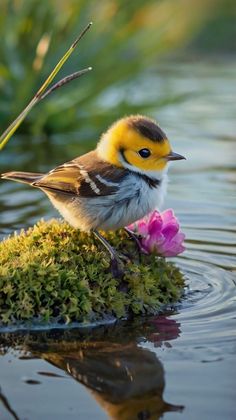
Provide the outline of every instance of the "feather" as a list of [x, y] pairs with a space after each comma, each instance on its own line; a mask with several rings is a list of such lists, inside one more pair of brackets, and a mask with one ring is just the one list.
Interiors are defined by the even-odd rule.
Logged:
[[1, 178], [15, 181], [28, 184], [32, 184], [44, 176], [44, 174], [39, 173], [21, 172], [16, 172], [12, 171], [7, 173], [1, 174]]
[[83, 197], [90, 197], [105, 196], [115, 194], [118, 190], [121, 182], [129, 172], [126, 169], [119, 168], [104, 161], [98, 157], [95, 150], [84, 155], [56, 168], [32, 184], [35, 186], [42, 189], [49, 189], [60, 192], [72, 194]]

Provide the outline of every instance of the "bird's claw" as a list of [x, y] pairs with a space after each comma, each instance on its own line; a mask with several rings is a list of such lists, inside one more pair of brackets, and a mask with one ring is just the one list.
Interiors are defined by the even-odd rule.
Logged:
[[114, 278], [119, 278], [119, 279], [123, 277], [124, 273], [124, 271], [125, 270], [121, 269], [119, 262], [116, 258], [111, 258], [111, 261], [110, 266], [111, 272]]

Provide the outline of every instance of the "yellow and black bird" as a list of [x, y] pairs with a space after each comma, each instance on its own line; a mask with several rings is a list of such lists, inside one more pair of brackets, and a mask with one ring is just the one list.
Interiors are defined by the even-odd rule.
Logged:
[[182, 155], [173, 152], [166, 135], [155, 121], [144, 116], [134, 115], [118, 120], [102, 135], [96, 149], [59, 166], [45, 174], [22, 172], [10, 172], [3, 174], [2, 178], [8, 179], [29, 184], [44, 191], [55, 207], [70, 225], [84, 231], [92, 231], [100, 239], [111, 254], [113, 269], [117, 264], [117, 257], [115, 252], [108, 242], [101, 235], [97, 230], [113, 230], [124, 227], [141, 218], [161, 205], [166, 190], [168, 165], [169, 161], [185, 159]]

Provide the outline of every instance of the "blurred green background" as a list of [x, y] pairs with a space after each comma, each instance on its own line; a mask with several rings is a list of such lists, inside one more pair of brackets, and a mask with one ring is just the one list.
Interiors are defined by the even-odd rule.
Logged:
[[[129, 2], [122, 0], [47, 0], [1, 0], [0, 29], [1, 40], [0, 47], [0, 124], [1, 133], [26, 105], [45, 78], [84, 26], [92, 20], [94, 25], [60, 73], [58, 79], [83, 67], [92, 66], [93, 71], [78, 81], [73, 82], [44, 101], [32, 111], [17, 133], [49, 136], [58, 133], [75, 133], [79, 131], [84, 140], [94, 138], [100, 129], [115, 119], [127, 113], [143, 112], [170, 103], [184, 100], [183, 94], [159, 96], [157, 91], [155, 97], [138, 99], [139, 76], [151, 71], [157, 73], [163, 62], [173, 61], [173, 67], [177, 61], [192, 60], [198, 61], [198, 57], [204, 55], [208, 57], [220, 54], [226, 60], [236, 52], [236, 9], [234, 0], [137, 0]], [[137, 81], [136, 89], [129, 90], [129, 81]]]

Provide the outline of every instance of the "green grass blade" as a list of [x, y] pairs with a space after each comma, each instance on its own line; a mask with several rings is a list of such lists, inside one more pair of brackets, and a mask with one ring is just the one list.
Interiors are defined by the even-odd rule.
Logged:
[[[23, 111], [20, 114], [10, 125], [3, 133], [0, 138], [0, 150], [2, 150], [9, 140], [14, 133], [34, 106], [42, 99], [44, 94], [47, 88], [53, 80], [72, 53], [74, 51], [80, 40], [89, 29], [93, 23], [90, 22], [81, 33], [78, 37], [73, 43], [67, 51], [54, 68], [46, 80], [37, 92], [33, 98]], [[51, 89], [49, 93], [47, 94], [51, 93]], [[81, 72], [84, 74], [84, 71]]]
[[45, 91], [49, 85], [55, 77], [60, 70], [61, 68], [70, 56], [78, 44], [78, 43], [83, 36], [91, 26], [92, 25], [91, 21], [82, 32], [76, 40], [75, 40], [71, 46], [57, 64], [51, 73], [35, 95], [36, 97], [40, 97]]
[[2, 150], [9, 140], [14, 133], [23, 121], [33, 107], [40, 99], [34, 97], [24, 110], [21, 113], [10, 125], [5, 131], [0, 138], [0, 150]]

